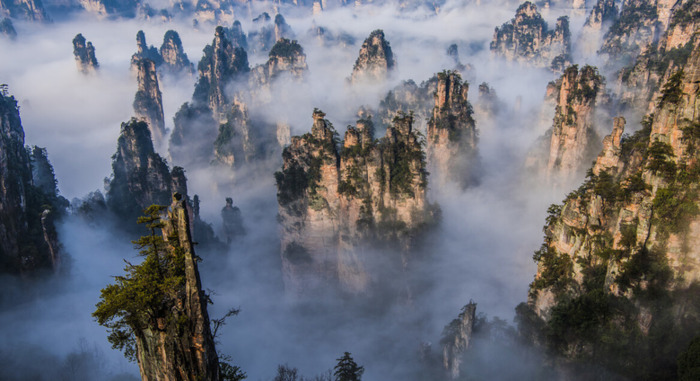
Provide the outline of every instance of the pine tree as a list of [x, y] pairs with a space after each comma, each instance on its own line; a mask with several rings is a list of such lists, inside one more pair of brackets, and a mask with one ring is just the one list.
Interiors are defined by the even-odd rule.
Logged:
[[345, 352], [343, 356], [338, 359], [338, 364], [334, 367], [335, 371], [334, 373], [335, 381], [360, 381], [362, 375], [364, 371], [364, 367], [358, 366], [351, 356], [350, 352]]
[[185, 281], [185, 268], [183, 254], [177, 251], [169, 253], [163, 238], [157, 231], [164, 226], [159, 214], [166, 208], [160, 205], [152, 205], [144, 211], [146, 215], [138, 218], [138, 223], [146, 225], [151, 233], [133, 242], [137, 247], [141, 256], [145, 257], [141, 264], [135, 265], [128, 262], [125, 268], [126, 275], [114, 277], [116, 282], [101, 290], [101, 298], [93, 315], [100, 324], [110, 329], [109, 340], [115, 349], [123, 350], [127, 358], [134, 361], [136, 353], [134, 332], [150, 326], [155, 326], [157, 319], [166, 317]]

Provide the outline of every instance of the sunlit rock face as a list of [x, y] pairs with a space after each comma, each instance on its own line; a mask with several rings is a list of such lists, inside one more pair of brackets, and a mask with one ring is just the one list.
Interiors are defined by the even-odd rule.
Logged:
[[360, 82], [383, 81], [389, 76], [396, 65], [396, 61], [389, 43], [385, 38], [383, 30], [374, 30], [364, 42], [360, 50], [359, 55], [353, 67], [353, 71], [351, 77], [351, 82], [355, 83]]
[[602, 42], [603, 37], [609, 28], [617, 19], [619, 15], [619, 9], [614, 0], [598, 0], [591, 10], [582, 29], [576, 44], [581, 53], [587, 56], [596, 54]]
[[596, 105], [604, 89], [604, 80], [595, 67], [585, 66], [579, 70], [577, 66], [570, 66], [556, 82], [550, 83], [547, 90], [548, 96], [556, 100], [555, 113], [553, 124], [530, 155], [527, 165], [543, 175], [547, 182], [557, 187], [570, 185], [573, 179], [580, 178], [600, 150], [600, 138], [595, 130], [593, 121]]
[[133, 104], [135, 114], [137, 118], [143, 120], [148, 124], [151, 134], [153, 140], [156, 145], [160, 145], [164, 143], [165, 130], [163, 109], [162, 96], [159, 86], [156, 70], [156, 63], [149, 59], [140, 59], [136, 61], [138, 90], [137, 90]]
[[468, 83], [463, 83], [459, 74], [454, 72], [443, 72], [438, 74], [437, 88], [434, 97], [435, 104], [431, 118], [429, 122], [426, 135], [429, 167], [431, 173], [435, 174], [433, 184], [441, 184], [455, 182], [465, 187], [477, 181], [478, 134], [473, 116], [473, 109], [467, 98], [469, 87]]
[[78, 0], [79, 4], [85, 11], [99, 16], [103, 16], [132, 18], [136, 15], [140, 0], [121, 0], [117, 1], [103, 0]]
[[190, 217], [186, 201], [181, 194], [176, 192], [165, 216], [161, 230], [165, 243], [165, 255], [182, 257], [182, 282], [173, 286], [173, 291], [167, 295], [169, 300], [161, 301], [170, 308], [153, 312], [153, 316], [143, 317], [142, 321], [132, 322], [136, 341], [136, 355], [142, 380], [219, 380], [219, 364], [207, 309], [207, 299], [202, 288], [192, 236]]
[[41, 22], [49, 22], [50, 19], [41, 1], [31, 0], [3, 0], [0, 4], [0, 15], [18, 19]]
[[79, 72], [86, 74], [94, 72], [100, 67], [95, 55], [95, 49], [92, 43], [86, 41], [82, 34], [78, 34], [73, 40], [73, 52]]
[[619, 9], [616, 5], [614, 0], [598, 0], [594, 7], [592, 9], [584, 25], [584, 28], [588, 28], [599, 31], [603, 28], [604, 24], [613, 23], [617, 18], [619, 14]]
[[[607, 32], [599, 52], [608, 56], [610, 66], [617, 67], [633, 63], [637, 56], [646, 52], [656, 40], [660, 36], [664, 34], [669, 25], [673, 8], [677, 1], [671, 0], [630, 0], [623, 3], [621, 7], [619, 16]], [[686, 2], [685, 7], [690, 2]]]
[[193, 65], [189, 60], [187, 55], [184, 51], [182, 43], [178, 33], [173, 30], [169, 30], [164, 34], [164, 39], [159, 51], [162, 61], [162, 69], [166, 72], [172, 73], [193, 72]]
[[[376, 278], [381, 271], [401, 274], [406, 266], [415, 231], [430, 221], [432, 212], [426, 198], [427, 175], [424, 154], [417, 136], [412, 129], [412, 117], [398, 116], [384, 138], [376, 140], [373, 134], [373, 125], [370, 119], [360, 119], [355, 126], [348, 129], [341, 147], [334, 129], [318, 109], [313, 115], [314, 121], [311, 133], [292, 137], [291, 145], [284, 150], [282, 171], [276, 173], [280, 220], [282, 232], [282, 257], [284, 281], [287, 291], [293, 295], [311, 295], [329, 287], [353, 294], [370, 292], [372, 287], [383, 280]], [[376, 261], [374, 249], [382, 244], [388, 244], [397, 252]]]
[[[636, 109], [649, 114], [655, 106], [656, 101], [660, 96], [661, 85], [669, 78], [672, 73], [685, 65], [696, 45], [697, 39], [697, 31], [700, 24], [700, 3], [688, 1], [677, 5], [669, 20], [668, 26], [665, 33], [660, 37], [658, 43], [651, 44], [645, 52], [639, 55], [634, 63], [620, 70], [616, 85], [621, 99], [623, 110]], [[675, 70], [667, 70], [672, 67]]]
[[[697, 332], [700, 327], [697, 287], [700, 277], [700, 197], [698, 169], [700, 154], [699, 114], [700, 52], [698, 41], [694, 39], [692, 52], [681, 67], [670, 65], [660, 77], [665, 78], [650, 114], [629, 135], [623, 133], [627, 127], [624, 118], [614, 118], [612, 133], [603, 140], [603, 147], [583, 185], [568, 195], [562, 204], [550, 206], [543, 246], [534, 254], [539, 268], [530, 289], [528, 304], [519, 306], [519, 313], [534, 340], [553, 349], [560, 356], [567, 359], [590, 359], [613, 371], [632, 379], [648, 374], [675, 377], [675, 364], [678, 354], [688, 346], [687, 332]], [[628, 338], [632, 342], [620, 347], [601, 339], [612, 336]], [[651, 358], [625, 363], [623, 358], [643, 359], [642, 352], [658, 347]], [[615, 356], [600, 357], [597, 353], [608, 353], [614, 347]], [[537, 336], [546, 330], [548, 336]]]
[[276, 42], [269, 52], [268, 61], [264, 64], [256, 66], [253, 70], [250, 81], [250, 86], [251, 92], [256, 93], [265, 90], [270, 91], [269, 87], [274, 80], [283, 74], [287, 74], [296, 80], [303, 80], [308, 71], [308, 67], [306, 61], [306, 55], [300, 44], [295, 40], [291, 40], [283, 38]]
[[493, 39], [490, 45], [491, 50], [496, 56], [501, 56], [510, 61], [516, 61], [530, 64], [537, 67], [544, 67], [559, 71], [563, 70], [570, 62], [570, 34], [568, 17], [563, 16], [558, 19], [554, 30], [550, 30], [534, 4], [528, 1], [524, 3], [517, 9], [515, 17], [495, 30]]
[[61, 251], [53, 221], [62, 214], [67, 205], [67, 201], [58, 195], [53, 169], [47, 158], [46, 150], [38, 147], [31, 149], [25, 146], [24, 131], [21, 123], [18, 106], [13, 96], [8, 96], [6, 88], [2, 88], [0, 94], [0, 274], [31, 275], [42, 269], [58, 269], [61, 261]]

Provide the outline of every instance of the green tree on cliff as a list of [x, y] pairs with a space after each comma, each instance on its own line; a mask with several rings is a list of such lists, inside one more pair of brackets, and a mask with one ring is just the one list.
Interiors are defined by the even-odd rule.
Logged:
[[168, 251], [164, 240], [158, 230], [164, 226], [160, 219], [160, 213], [167, 207], [159, 205], [152, 205], [144, 211], [146, 215], [138, 218], [138, 223], [144, 224], [151, 233], [133, 242], [144, 259], [141, 264], [135, 265], [128, 262], [125, 268], [126, 275], [114, 277], [116, 282], [107, 286], [101, 290], [101, 298], [93, 315], [99, 323], [111, 330], [108, 338], [114, 349], [122, 350], [128, 359], [135, 360], [136, 353], [134, 331], [141, 330], [149, 326], [157, 326], [157, 319], [166, 317], [170, 309], [185, 281], [185, 269], [184, 256], [181, 250]]

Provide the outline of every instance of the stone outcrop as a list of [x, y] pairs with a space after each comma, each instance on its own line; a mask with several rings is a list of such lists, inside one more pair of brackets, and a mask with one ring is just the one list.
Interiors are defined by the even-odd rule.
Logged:
[[382, 127], [390, 125], [397, 114], [414, 112], [414, 128], [422, 133], [427, 131], [427, 121], [432, 115], [434, 103], [434, 94], [437, 89], [437, 74], [419, 85], [412, 80], [404, 81], [389, 92], [380, 103], [377, 115], [377, 123]]
[[86, 41], [82, 34], [78, 34], [73, 40], [73, 52], [79, 71], [85, 74], [94, 72], [98, 69], [99, 65], [95, 55], [95, 49], [92, 43]]
[[181, 258], [182, 262], [176, 264], [176, 270], [183, 279], [180, 283], [171, 284], [172, 289], [167, 291], [167, 300], [159, 301], [170, 307], [154, 311], [151, 319], [144, 319], [132, 327], [136, 341], [136, 355], [142, 380], [207, 380], [216, 381], [220, 379], [220, 366], [211, 329], [207, 308], [208, 298], [202, 289], [193, 240], [190, 228], [191, 224], [186, 202], [182, 195], [176, 192], [165, 216], [161, 220], [163, 227], [161, 228], [164, 241], [164, 255]]
[[217, 138], [217, 127], [221, 123], [214, 118], [212, 111], [207, 105], [199, 102], [184, 103], [174, 116], [174, 127], [170, 137], [170, 143], [168, 148], [170, 156], [174, 164], [188, 168], [192, 168], [203, 164], [208, 166], [213, 157], [213, 143]]
[[17, 33], [10, 18], [7, 18], [7, 17], [0, 20], [0, 35], [2, 35], [12, 40], [16, 39], [17, 35]]
[[227, 115], [225, 123], [220, 124], [217, 138], [214, 142], [214, 154], [216, 159], [221, 163], [231, 167], [240, 167], [242, 163], [250, 163], [255, 159], [258, 153], [257, 141], [252, 124], [248, 114], [248, 108], [246, 104], [235, 98]]
[[147, 123], [154, 143], [159, 146], [164, 143], [165, 130], [164, 119], [162, 96], [159, 86], [156, 70], [156, 63], [149, 59], [143, 58], [131, 63], [136, 65], [138, 87], [133, 104], [134, 111], [137, 118]]
[[281, 14], [277, 14], [274, 19], [275, 43], [281, 39], [290, 39], [294, 38], [294, 34], [291, 27], [287, 24], [285, 19]]
[[[340, 151], [335, 131], [322, 112], [315, 109], [313, 116], [314, 121], [311, 133], [293, 137], [291, 145], [284, 149], [282, 170], [276, 173], [280, 221], [282, 229], [282, 262], [285, 287], [291, 295], [312, 295], [316, 292], [337, 288], [351, 294], [366, 294], [371, 292], [373, 287], [389, 278], [400, 279], [407, 265], [416, 230], [431, 220], [431, 210], [426, 198], [427, 175], [424, 156], [418, 137], [412, 129], [412, 117], [403, 115], [397, 117], [382, 139], [374, 140], [372, 119], [360, 119], [355, 127], [348, 128]], [[383, 244], [388, 245], [382, 260], [383, 265], [376, 266], [369, 263], [378, 254], [372, 250]]]
[[602, 30], [605, 24], [610, 24], [616, 21], [619, 13], [619, 9], [615, 4], [615, 0], [598, 0], [592, 9], [583, 27], [598, 31]]
[[17, 103], [13, 97], [8, 95], [5, 87], [0, 94], [0, 273], [19, 275], [30, 275], [41, 269], [58, 269], [61, 261], [60, 247], [53, 221], [62, 214], [67, 206], [67, 201], [58, 195], [53, 169], [48, 161], [45, 149], [36, 147], [30, 150], [25, 149], [24, 131], [22, 127]]
[[155, 66], [161, 65], [163, 60], [160, 54], [155, 46], [149, 46], [146, 41], [145, 33], [141, 30], [139, 30], [136, 36], [137, 48], [137, 52], [132, 56], [131, 61], [132, 70], [138, 70], [137, 66], [140, 60], [146, 59], [150, 60], [154, 62]]
[[325, 27], [312, 24], [312, 28], [306, 33], [315, 38], [321, 46], [349, 48], [355, 44], [355, 38], [350, 34], [342, 32], [337, 33], [337, 34]]
[[50, 19], [41, 1], [42, 0], [4, 0], [0, 2], [0, 16], [8, 16], [17, 19], [23, 19], [31, 21], [46, 22], [50, 21]]
[[194, 19], [196, 23], [205, 22], [208, 24], [219, 24], [217, 25], [232, 23], [234, 16], [234, 6], [238, 4], [244, 4], [239, 2], [216, 0], [198, 0], [194, 5]]
[[145, 122], [133, 119], [121, 125], [121, 133], [118, 139], [117, 150], [113, 157], [112, 164], [113, 173], [107, 188], [107, 204], [110, 210], [122, 220], [125, 226], [131, 226], [147, 207], [153, 204], [165, 205], [169, 203], [173, 187], [173, 177], [164, 159], [155, 152], [149, 128]]
[[460, 368], [462, 361], [462, 355], [469, 349], [476, 316], [476, 303], [470, 301], [470, 303], [464, 306], [459, 316], [444, 328], [440, 342], [442, 349], [442, 360], [443, 370], [446, 372], [448, 379], [457, 379], [460, 374]]
[[159, 50], [154, 46], [147, 45], [144, 31], [138, 31], [136, 39], [137, 43], [137, 52], [132, 56], [131, 63], [133, 71], [138, 71], [137, 65], [139, 61], [145, 59], [153, 61], [156, 67], [165, 73], [172, 74], [177, 74], [183, 72], [189, 73], [194, 71], [193, 65], [189, 60], [183, 48], [181, 40], [178, 33], [173, 30], [169, 30], [165, 33], [163, 42]]
[[676, 0], [630, 0], [624, 2], [620, 11], [619, 17], [605, 34], [604, 41], [599, 52], [608, 56], [609, 62], [621, 66], [633, 63], [637, 55], [644, 53], [656, 39], [666, 31], [670, 20], [672, 7], [676, 4]]
[[617, 20], [619, 13], [619, 9], [614, 0], [598, 0], [592, 9], [581, 31], [577, 45], [584, 55], [591, 55], [595, 54], [601, 45], [603, 36], [611, 25]]
[[231, 100], [226, 90], [228, 85], [237, 80], [245, 80], [250, 69], [246, 51], [239, 47], [235, 47], [227, 38], [224, 28], [219, 26], [215, 32], [215, 37], [211, 45], [207, 45], [204, 50], [204, 54], [198, 65], [199, 77], [193, 96], [193, 102], [206, 105], [211, 109], [215, 118], [220, 120], [226, 112], [226, 106]]
[[186, 202], [189, 211], [192, 235], [197, 242], [203, 246], [221, 248], [221, 244], [215, 235], [211, 226], [199, 217], [199, 197], [195, 194], [193, 198], [188, 197], [187, 181], [184, 169], [179, 166], [174, 166], [171, 171], [166, 162], [154, 149], [149, 128], [145, 122], [132, 118], [128, 123], [122, 123], [120, 136], [118, 142], [117, 152], [113, 156], [112, 164], [113, 172], [112, 177], [106, 180], [106, 204], [109, 210], [117, 216], [122, 226], [128, 230], [147, 207], [154, 204], [161, 205], [167, 204], [172, 193], [179, 193]]
[[649, 113], [655, 106], [655, 101], [660, 95], [660, 84], [666, 81], [671, 74], [685, 65], [692, 51], [697, 45], [697, 31], [700, 26], [700, 3], [689, 1], [677, 5], [673, 10], [668, 27], [657, 43], [651, 44], [645, 52], [638, 56], [636, 61], [631, 65], [622, 69], [619, 74], [617, 87], [620, 95], [623, 111], [627, 109], [637, 109]]
[[505, 107], [498, 97], [495, 89], [491, 87], [488, 83], [482, 82], [478, 88], [478, 98], [474, 109], [476, 117], [479, 120], [485, 119], [491, 120]]
[[245, 229], [243, 225], [243, 221], [240, 209], [236, 206], [233, 206], [233, 199], [227, 196], [226, 201], [226, 205], [222, 208], [221, 213], [224, 235], [228, 244], [245, 235]]
[[267, 12], [264, 12], [253, 19], [253, 27], [258, 29], [251, 29], [248, 34], [247, 40], [249, 49], [251, 53], [263, 53], [269, 51], [276, 41], [275, 36], [275, 27], [270, 16]]
[[428, 124], [426, 137], [427, 143], [428, 160], [430, 172], [437, 175], [434, 183], [439, 185], [454, 181], [464, 187], [477, 182], [478, 135], [471, 105], [467, 99], [469, 84], [462, 82], [461, 76], [455, 72], [446, 71], [438, 74], [437, 89], [434, 96], [434, 106], [432, 115]]
[[235, 20], [230, 28], [225, 29], [227, 37], [230, 40], [234, 47], [239, 47], [247, 51], [248, 50], [248, 46], [246, 34], [243, 30], [241, 22], [237, 20]]
[[117, 1], [105, 0], [78, 0], [79, 4], [86, 12], [95, 14], [101, 16], [132, 18], [136, 16], [138, 5], [139, 7], [140, 1], [138, 0], [121, 0]]
[[602, 149], [595, 162], [592, 169], [593, 175], [600, 176], [603, 171], [607, 171], [614, 168], [614, 171], [618, 171], [622, 170], [621, 165], [623, 165], [620, 160], [621, 156], [622, 142], [622, 136], [625, 129], [626, 121], [624, 117], [615, 117], [613, 120], [613, 129], [610, 135], [606, 136], [603, 140]]
[[594, 127], [593, 120], [597, 102], [604, 89], [604, 81], [595, 67], [585, 66], [579, 70], [576, 64], [566, 69], [565, 73], [555, 82], [549, 84], [546, 92], [556, 100], [555, 114], [552, 128], [546, 132], [539, 145], [528, 160], [528, 165], [539, 171], [543, 171], [546, 181], [556, 187], [568, 186], [572, 180], [581, 178], [584, 172], [600, 149], [600, 139]]
[[173, 30], [167, 30], [164, 36], [164, 39], [159, 51], [162, 61], [162, 67], [166, 72], [173, 73], [178, 73], [185, 72], [189, 73], [194, 71], [193, 65], [189, 60], [187, 55], [184, 51], [181, 40], [178, 33]]
[[397, 64], [389, 43], [385, 38], [384, 32], [378, 29], [372, 32], [364, 42], [359, 52], [359, 55], [353, 67], [351, 78], [351, 82], [355, 83], [360, 82], [364, 82], [383, 81], [389, 76]]
[[447, 56], [453, 61], [452, 69], [461, 73], [464, 74], [472, 70], [471, 65], [465, 65], [461, 63], [459, 54], [459, 50], [457, 44], [451, 44], [448, 48], [446, 52]]
[[306, 60], [306, 56], [303, 49], [296, 40], [291, 40], [283, 38], [276, 42], [274, 46], [270, 49], [269, 58], [265, 64], [256, 66], [253, 70], [253, 74], [251, 77], [251, 89], [267, 86], [283, 73], [287, 73], [293, 78], [297, 80], [302, 80], [308, 70]]
[[616, 118], [612, 134], [604, 139], [604, 147], [584, 184], [567, 196], [562, 205], [552, 205], [549, 210], [543, 246], [535, 254], [538, 270], [530, 289], [528, 303], [518, 308], [520, 322], [535, 341], [547, 346], [555, 353], [568, 360], [586, 359], [630, 379], [639, 379], [652, 374], [659, 379], [676, 377], [676, 358], [700, 328], [699, 288], [700, 280], [700, 198], [698, 167], [700, 160], [700, 104], [698, 100], [700, 77], [700, 50], [696, 44], [681, 71], [671, 66], [653, 110], [634, 134], [624, 136], [624, 119]]
[[490, 45], [491, 51], [498, 56], [502, 56], [510, 61], [516, 61], [530, 64], [537, 67], [549, 67], [556, 71], [561, 71], [570, 63], [570, 34], [568, 17], [563, 16], [558, 19], [554, 30], [549, 30], [548, 26], [532, 2], [528, 1], [519, 6], [513, 19], [495, 30], [493, 39]]

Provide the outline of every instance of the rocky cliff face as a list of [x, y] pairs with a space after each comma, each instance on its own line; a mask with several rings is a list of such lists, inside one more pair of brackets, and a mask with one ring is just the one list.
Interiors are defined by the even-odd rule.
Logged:
[[270, 16], [267, 12], [264, 12], [253, 19], [253, 28], [257, 28], [249, 30], [247, 41], [251, 53], [263, 53], [269, 51], [276, 41], [275, 36], [275, 27]]
[[[220, 368], [206, 306], [208, 298], [202, 289], [190, 226], [190, 218], [185, 200], [179, 193], [174, 193], [172, 203], [160, 217], [150, 222], [151, 237], [144, 237], [137, 242], [144, 249], [140, 252], [146, 256], [142, 264], [128, 267], [131, 273], [124, 277], [118, 277], [119, 282], [102, 290], [102, 299], [95, 314], [101, 324], [108, 325], [118, 315], [122, 320], [114, 325], [122, 327], [121, 337], [113, 327], [110, 340], [133, 340], [125, 344], [135, 351], [133, 355], [138, 363], [142, 380], [164, 381], [169, 380], [211, 380], [216, 381], [220, 379]], [[140, 299], [136, 307], [120, 301], [118, 298]], [[153, 218], [158, 209], [149, 208], [149, 218]], [[162, 233], [162, 241], [156, 236]], [[144, 297], [143, 292], [151, 294]]]
[[440, 343], [442, 348], [442, 362], [443, 368], [449, 379], [457, 379], [460, 374], [460, 367], [462, 360], [462, 356], [469, 347], [476, 318], [476, 303], [472, 302], [464, 306], [459, 316], [444, 328]]
[[237, 206], [233, 206], [233, 199], [227, 196], [226, 201], [226, 205], [221, 209], [221, 214], [223, 225], [224, 235], [228, 244], [230, 244], [238, 238], [246, 234], [241, 213], [241, 211]]
[[164, 143], [165, 130], [163, 109], [162, 96], [159, 86], [156, 70], [156, 63], [149, 59], [138, 59], [136, 62], [138, 89], [133, 104], [134, 111], [137, 118], [146, 122], [150, 130], [153, 140], [156, 145], [160, 145]]
[[102, 16], [107, 16], [131, 18], [135, 17], [138, 6], [140, 2], [139, 0], [121, 0], [117, 1], [105, 0], [78, 0], [82, 8], [87, 12]]
[[148, 125], [144, 122], [134, 119], [121, 125], [121, 133], [118, 140], [117, 151], [114, 155], [112, 161], [113, 173], [107, 189], [107, 205], [127, 226], [131, 226], [147, 207], [153, 204], [165, 205], [169, 202], [173, 185], [173, 178], [167, 164], [154, 150], [151, 134]]
[[591, 10], [587, 19], [583, 27], [577, 44], [584, 54], [588, 55], [592, 55], [596, 53], [602, 43], [602, 39], [608, 28], [617, 20], [619, 13], [619, 9], [614, 0], [598, 0], [595, 5]]
[[234, 46], [227, 38], [223, 27], [216, 27], [215, 37], [211, 45], [207, 45], [204, 50], [204, 55], [198, 65], [199, 77], [193, 96], [193, 101], [208, 105], [216, 119], [220, 119], [227, 111], [225, 106], [230, 102], [230, 97], [227, 93], [226, 87], [236, 80], [245, 80], [249, 69], [247, 54], [242, 48]]
[[615, 4], [615, 0], [598, 0], [592, 9], [584, 25], [585, 28], [589, 28], [600, 31], [605, 24], [613, 23], [617, 18], [619, 13], [619, 9]]
[[428, 162], [432, 173], [436, 174], [436, 184], [443, 184], [453, 181], [465, 186], [474, 183], [477, 178], [476, 174], [477, 168], [476, 162], [478, 157], [478, 134], [473, 116], [472, 106], [467, 99], [469, 85], [461, 81], [461, 77], [458, 73], [447, 71], [438, 74], [437, 89], [434, 96], [434, 107], [432, 116], [428, 124], [426, 137], [427, 141]]
[[53, 221], [64, 212], [68, 202], [57, 194], [56, 183], [52, 168], [47, 158], [45, 149], [36, 147], [32, 150], [25, 149], [24, 131], [21, 125], [18, 107], [14, 98], [4, 90], [0, 95], [0, 273], [29, 275], [43, 268], [58, 269], [61, 260], [60, 249]]
[[619, 92], [623, 109], [635, 109], [650, 113], [655, 105], [655, 101], [660, 95], [660, 84], [665, 82], [672, 73], [685, 65], [698, 39], [696, 32], [700, 26], [700, 3], [688, 1], [674, 7], [668, 27], [657, 43], [650, 44], [647, 50], [637, 58], [634, 64], [622, 69], [619, 74], [617, 87]]
[[189, 60], [188, 57], [184, 51], [181, 40], [178, 33], [173, 30], [167, 30], [164, 36], [164, 39], [159, 52], [162, 59], [163, 69], [169, 73], [194, 72], [193, 65]]
[[361, 82], [382, 81], [388, 77], [396, 65], [396, 61], [388, 41], [386, 41], [383, 30], [374, 30], [364, 42], [359, 52], [359, 55], [353, 67], [351, 82], [355, 83], [359, 81]]
[[[573, 179], [580, 178], [597, 153], [600, 149], [600, 139], [594, 127], [593, 119], [597, 101], [603, 92], [604, 81], [596, 68], [589, 66], [584, 66], [581, 70], [575, 65], [568, 68], [558, 80], [548, 86], [548, 95], [553, 97], [556, 101], [555, 114], [552, 127], [545, 135], [540, 146], [529, 159], [529, 165], [543, 172], [547, 182], [557, 187], [569, 185]], [[543, 152], [544, 156], [538, 157]]]
[[106, 205], [120, 220], [122, 227], [130, 228], [147, 207], [154, 204], [161, 205], [167, 204], [172, 193], [180, 193], [187, 204], [192, 234], [198, 243], [204, 246], [220, 248], [221, 244], [215, 235], [211, 226], [199, 218], [199, 199], [197, 195], [192, 198], [188, 197], [187, 182], [184, 169], [176, 165], [170, 170], [166, 162], [154, 150], [153, 144], [148, 126], [145, 122], [132, 118], [128, 123], [122, 123], [117, 151], [112, 158], [113, 175], [106, 182]]
[[73, 51], [79, 71], [85, 74], [93, 72], [98, 69], [99, 65], [95, 55], [95, 49], [91, 42], [86, 43], [86, 39], [79, 33], [73, 40], [73, 45], [74, 49]]
[[550, 67], [555, 70], [559, 71], [566, 67], [570, 60], [570, 34], [568, 17], [560, 17], [554, 30], [549, 30], [547, 24], [537, 10], [536, 6], [528, 0], [518, 8], [514, 18], [495, 30], [493, 39], [490, 45], [491, 52], [499, 56], [503, 56], [508, 60], [528, 63], [538, 67]]
[[644, 120], [640, 129], [632, 135], [623, 135], [624, 120], [615, 119], [613, 133], [604, 140], [604, 147], [584, 184], [565, 198], [563, 205], [551, 205], [545, 228], [545, 241], [534, 257], [538, 264], [538, 270], [530, 289], [528, 304], [519, 306], [520, 323], [529, 328], [533, 338], [568, 360], [591, 360], [632, 379], [647, 377], [659, 379], [676, 377], [676, 356], [700, 330], [700, 303], [698, 291], [700, 282], [700, 198], [698, 166], [700, 162], [700, 103], [698, 99], [700, 76], [700, 51], [697, 44], [681, 71], [671, 68], [652, 113]]
[[217, 139], [217, 128], [220, 122], [215, 120], [212, 112], [207, 105], [199, 102], [184, 103], [174, 116], [174, 127], [170, 137], [170, 143], [168, 148], [171, 159], [176, 164], [187, 168], [191, 168], [204, 163], [208, 166], [213, 157], [212, 143]]
[[390, 125], [397, 114], [414, 112], [414, 128], [422, 133], [427, 132], [427, 125], [426, 121], [432, 116], [434, 101], [434, 94], [437, 89], [437, 74], [419, 85], [412, 80], [404, 81], [392, 90], [388, 92], [384, 99], [380, 102], [377, 118], [377, 123], [382, 127]]
[[10, 18], [5, 17], [1, 20], [0, 21], [0, 35], [2, 35], [12, 40], [16, 39], [17, 35], [17, 33], [12, 22]]
[[293, 78], [297, 80], [302, 80], [308, 69], [306, 61], [306, 56], [303, 49], [296, 40], [291, 40], [283, 38], [276, 42], [270, 51], [268, 60], [265, 64], [254, 67], [250, 85], [253, 90], [268, 86], [278, 77], [284, 73], [288, 73]]
[[144, 32], [140, 30], [137, 33], [136, 42], [137, 40], [137, 52], [132, 56], [131, 63], [133, 71], [138, 71], [137, 65], [140, 60], [147, 59], [153, 61], [156, 67], [165, 73], [171, 74], [175, 74], [194, 71], [193, 66], [184, 52], [181, 40], [178, 33], [173, 30], [169, 30], [165, 33], [163, 42], [159, 50], [154, 46], [147, 44]]
[[275, 43], [281, 39], [289, 39], [294, 38], [294, 34], [291, 27], [287, 24], [285, 19], [280, 13], [275, 16], [274, 24], [275, 38]]
[[[292, 139], [291, 145], [283, 151], [283, 170], [276, 173], [280, 220], [282, 227], [282, 252], [283, 272], [286, 289], [293, 295], [308, 295], [335, 287], [352, 294], [367, 293], [384, 280], [377, 275], [382, 272], [400, 277], [407, 265], [414, 232], [432, 218], [430, 208], [426, 200], [427, 175], [423, 150], [416, 134], [412, 129], [412, 117], [404, 115], [397, 117], [384, 138], [375, 141], [371, 119], [358, 120], [356, 127], [348, 128], [340, 151], [338, 145], [337, 134], [322, 112], [316, 110], [313, 115], [314, 121], [312, 132]], [[386, 253], [398, 250], [399, 254], [387, 254], [379, 261], [382, 265], [375, 264], [373, 248], [389, 243]]]
[[155, 46], [149, 46], [146, 41], [145, 33], [141, 30], [138, 30], [136, 37], [137, 47], [137, 51], [133, 56], [132, 54], [131, 63], [132, 69], [136, 71], [138, 70], [137, 65], [140, 60], [147, 59], [153, 61], [156, 66], [161, 65], [163, 60], [160, 54]]
[[226, 28], [226, 34], [228, 39], [230, 40], [234, 47], [239, 47], [247, 51], [248, 50], [248, 46], [246, 34], [243, 30], [241, 22], [239, 20], [235, 20], [230, 28]]
[[[176, 256], [175, 251], [181, 252], [184, 257], [184, 284], [179, 301], [175, 303], [174, 315], [164, 332], [159, 327], [155, 327], [151, 341], [145, 333], [140, 353], [163, 354], [163, 366], [157, 362], [151, 366], [153, 378], [143, 376], [148, 374], [149, 364], [145, 361], [140, 363], [142, 378], [160, 380], [183, 378], [191, 380], [219, 380], [219, 364], [207, 310], [207, 297], [202, 289], [197, 263], [198, 259], [195, 253], [191, 234], [189, 217], [185, 201], [180, 194], [175, 193], [162, 230], [163, 237], [166, 241], [169, 252]], [[171, 367], [166, 364], [180, 358], [182, 363], [176, 363]], [[184, 326], [179, 322], [183, 320], [187, 321]], [[160, 373], [164, 377], [157, 377]]]
[[258, 148], [256, 144], [258, 140], [249, 117], [247, 105], [235, 98], [228, 113], [226, 123], [220, 124], [217, 138], [214, 142], [214, 155], [219, 162], [231, 167], [239, 167], [243, 163], [248, 163], [253, 161], [256, 157], [258, 153]]
[[606, 34], [599, 53], [606, 54], [615, 65], [626, 65], [633, 62], [637, 55], [646, 52], [649, 47], [658, 37], [664, 33], [670, 20], [671, 10], [677, 0], [630, 0], [623, 3], [619, 17]]
[[4, 0], [0, 2], [0, 15], [7, 16], [18, 19], [25, 19], [31, 21], [48, 22], [50, 19], [41, 1], [42, 0]]

